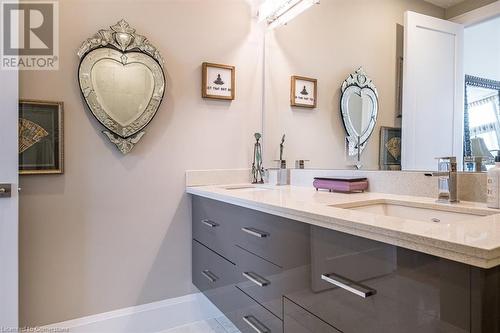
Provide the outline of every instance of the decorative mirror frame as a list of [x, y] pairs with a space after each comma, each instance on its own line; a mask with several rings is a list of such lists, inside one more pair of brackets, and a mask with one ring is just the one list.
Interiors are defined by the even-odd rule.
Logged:
[[465, 75], [464, 101], [464, 157], [472, 157], [471, 139], [471, 135], [469, 123], [468, 98], [468, 88], [469, 86], [484, 88], [493, 90], [497, 90], [500, 100], [500, 81], [498, 81], [469, 75]]
[[[347, 138], [349, 145], [348, 154], [351, 156], [361, 153], [364, 148], [366, 143], [373, 132], [375, 127], [378, 114], [378, 92], [374, 83], [368, 76], [362, 67], [361, 67], [353, 73], [349, 75], [347, 79], [343, 83], [341, 89], [340, 108], [341, 116], [345, 130], [347, 134]], [[359, 141], [353, 125], [350, 120], [348, 109], [349, 88], [353, 86], [363, 89], [369, 89], [369, 93], [374, 101], [374, 110], [368, 127], [359, 137]]]
[[[101, 29], [92, 37], [83, 42], [77, 53], [80, 59], [78, 75], [81, 93], [92, 114], [106, 129], [102, 131], [118, 148], [123, 154], [128, 154], [145, 133], [144, 129], [152, 120], [156, 114], [164, 96], [166, 81], [163, 69], [164, 61], [157, 48], [144, 36], [135, 33], [135, 30], [123, 19], [108, 29]], [[124, 126], [117, 122], [101, 104], [94, 89], [91, 74], [93, 65], [103, 59], [111, 59], [125, 66], [130, 63], [140, 63], [150, 69], [154, 80], [153, 94], [143, 112], [130, 123]]]

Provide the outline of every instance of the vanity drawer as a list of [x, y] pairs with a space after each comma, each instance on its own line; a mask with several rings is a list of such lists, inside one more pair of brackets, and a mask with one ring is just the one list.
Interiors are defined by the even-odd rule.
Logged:
[[238, 270], [240, 281], [236, 286], [239, 288], [270, 311], [275, 315], [282, 318], [282, 296], [287, 293], [296, 291], [308, 288], [310, 271], [309, 265], [298, 266], [293, 268], [285, 269], [279, 267], [272, 263], [260, 258], [240, 247], [236, 247], [236, 254]]
[[310, 261], [310, 226], [304, 223], [294, 221], [284, 218], [248, 209], [244, 209], [241, 213], [240, 223], [238, 233], [237, 244], [243, 248], [281, 267], [286, 268], [300, 266]]
[[288, 298], [332, 326], [345, 333], [442, 333], [459, 333], [470, 332], [470, 271], [467, 265], [382, 243], [314, 226], [312, 232], [312, 277], [316, 284], [315, 293], [305, 290], [287, 295]]
[[192, 280], [194, 285], [201, 291], [205, 293], [210, 290], [214, 290], [213, 293], [218, 293], [223, 287], [234, 284], [237, 280], [237, 270], [235, 265], [216, 253], [194, 239], [192, 242]]
[[283, 300], [283, 308], [284, 316], [283, 321], [284, 333], [342, 333], [306, 310], [284, 297]]
[[322, 279], [322, 275], [326, 273], [335, 273], [339, 275], [344, 276], [356, 281], [361, 281], [380, 276], [386, 275], [395, 271], [397, 267], [396, 247], [391, 245], [364, 238], [352, 236], [347, 234], [319, 227], [311, 226], [311, 256], [312, 268], [311, 272], [312, 290], [316, 292], [333, 288], [331, 284]]
[[239, 231], [238, 224], [239, 214], [239, 210], [236, 206], [197, 196], [192, 196], [192, 228], [193, 238], [197, 240], [226, 258], [234, 262], [233, 250], [234, 240]]
[[282, 333], [283, 330], [282, 321], [251, 298], [240, 290], [234, 288], [239, 292], [236, 303], [240, 306], [232, 310], [234, 311], [225, 312], [226, 317], [233, 322], [234, 325], [243, 333]]

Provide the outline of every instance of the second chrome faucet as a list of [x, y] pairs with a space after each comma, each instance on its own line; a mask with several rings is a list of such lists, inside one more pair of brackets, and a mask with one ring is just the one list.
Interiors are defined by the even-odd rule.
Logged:
[[456, 157], [441, 157], [437, 158], [438, 162], [438, 172], [428, 173], [425, 175], [438, 177], [438, 202], [451, 203], [455, 203], [459, 202], [458, 198], [457, 189], [457, 162]]

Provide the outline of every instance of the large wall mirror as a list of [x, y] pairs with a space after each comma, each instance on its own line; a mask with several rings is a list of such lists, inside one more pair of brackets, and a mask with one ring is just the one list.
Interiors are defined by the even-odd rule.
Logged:
[[[281, 137], [285, 134], [287, 139], [284, 156], [290, 166], [298, 160], [308, 160], [305, 167], [322, 169], [409, 170], [421, 171], [437, 169], [436, 157], [457, 156], [462, 171], [485, 171], [500, 143], [500, 134], [492, 140], [492, 133], [500, 129], [499, 110], [482, 113], [481, 130], [473, 122], [475, 113], [466, 102], [465, 85], [465, 74], [500, 82], [500, 50], [485, 50], [486, 45], [494, 44], [480, 36], [498, 36], [500, 29], [500, 19], [486, 21], [484, 29], [476, 25], [470, 28], [445, 20], [445, 9], [424, 0], [388, 0], [372, 1], [350, 0], [324, 0], [301, 13], [286, 24], [268, 29], [265, 34], [264, 165], [272, 167], [279, 158]], [[291, 96], [290, 78], [295, 76], [316, 79], [315, 108], [295, 106], [289, 100], [300, 97]], [[360, 68], [373, 86], [373, 95], [343, 98], [343, 82]], [[342, 111], [343, 104], [358, 105], [358, 113]], [[355, 124], [348, 121], [355, 118], [359, 126], [367, 124], [357, 133]], [[487, 133], [482, 129], [485, 120], [493, 130]], [[478, 95], [470, 89], [467, 94]]]

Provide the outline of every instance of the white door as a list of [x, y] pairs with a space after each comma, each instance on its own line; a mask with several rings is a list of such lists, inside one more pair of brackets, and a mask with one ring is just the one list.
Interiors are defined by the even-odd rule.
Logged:
[[435, 157], [456, 156], [459, 167], [463, 164], [463, 120], [464, 98], [463, 41], [464, 29], [462, 25], [412, 12], [405, 12], [405, 30], [403, 90], [402, 143], [402, 170], [437, 170], [437, 162]]
[[[18, 71], [0, 69], [0, 195], [0, 327], [7, 332], [11, 328], [18, 328], [18, 189], [18, 92]], [[11, 186], [11, 196], [7, 197], [4, 192], [9, 190], [6, 184]]]

